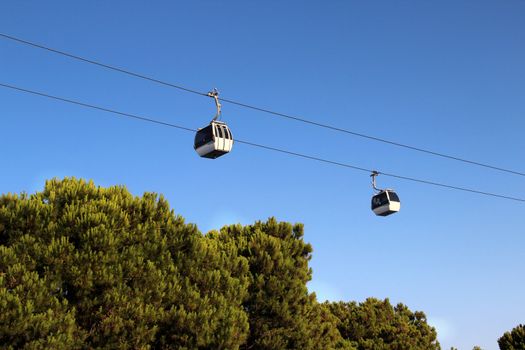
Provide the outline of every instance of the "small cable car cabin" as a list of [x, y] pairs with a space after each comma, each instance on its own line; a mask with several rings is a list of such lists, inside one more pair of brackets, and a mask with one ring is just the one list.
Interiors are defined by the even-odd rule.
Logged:
[[233, 138], [231, 132], [226, 123], [218, 120], [221, 114], [221, 104], [219, 101], [219, 93], [217, 89], [213, 89], [212, 91], [208, 92], [207, 96], [213, 98], [215, 102], [217, 110], [215, 117], [212, 120], [209, 125], [197, 131], [194, 142], [194, 148], [199, 155], [200, 156], [206, 158], [215, 159], [231, 151], [233, 144]]
[[376, 178], [380, 173], [374, 170], [371, 175], [372, 182], [372, 186], [376, 194], [372, 197], [371, 204], [371, 208], [374, 213], [379, 216], [387, 216], [394, 213], [398, 212], [400, 209], [400, 200], [397, 194], [393, 190], [389, 189], [380, 189], [376, 187]]
[[400, 201], [398, 195], [393, 191], [388, 189], [386, 190], [382, 190], [378, 193], [372, 197], [371, 204], [371, 208], [376, 215], [381, 216], [387, 216], [394, 213], [398, 212], [400, 209]]
[[233, 144], [233, 138], [231, 132], [226, 123], [214, 119], [209, 125], [197, 131], [194, 143], [194, 148], [199, 155], [200, 156], [206, 158], [215, 159], [231, 151]]

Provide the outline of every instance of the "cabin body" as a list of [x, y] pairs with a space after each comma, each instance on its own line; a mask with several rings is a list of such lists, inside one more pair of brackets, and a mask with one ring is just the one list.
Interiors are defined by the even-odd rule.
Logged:
[[213, 121], [207, 126], [198, 130], [195, 137], [194, 148], [199, 155], [200, 156], [205, 158], [214, 159], [230, 152], [233, 146], [233, 137], [230, 130], [226, 124], [226, 123], [219, 121]]
[[381, 216], [387, 216], [397, 212], [400, 210], [400, 200], [396, 193], [392, 190], [381, 190], [380, 192], [372, 197], [371, 204], [371, 208], [376, 215]]

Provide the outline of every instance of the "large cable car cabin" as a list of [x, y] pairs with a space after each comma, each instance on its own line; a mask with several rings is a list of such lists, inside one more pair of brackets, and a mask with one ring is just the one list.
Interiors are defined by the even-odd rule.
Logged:
[[217, 112], [215, 116], [208, 126], [198, 130], [195, 136], [194, 144], [194, 148], [199, 155], [200, 156], [206, 158], [215, 159], [225, 154], [230, 152], [233, 146], [233, 137], [231, 132], [226, 123], [218, 120], [221, 114], [221, 105], [218, 98], [219, 92], [215, 89], [207, 94], [208, 96], [214, 98], [217, 109]]
[[213, 159], [217, 158], [231, 151], [233, 144], [233, 138], [231, 132], [228, 127], [224, 122], [214, 120], [207, 126], [197, 131], [194, 143], [194, 148], [201, 157]]
[[373, 189], [378, 192], [372, 197], [371, 202], [371, 208], [374, 213], [379, 216], [387, 216], [395, 213], [400, 210], [400, 200], [397, 194], [393, 190], [389, 189], [382, 190], [377, 188], [375, 181], [375, 177], [379, 175], [378, 171], [374, 171], [371, 175], [372, 179], [372, 183]]

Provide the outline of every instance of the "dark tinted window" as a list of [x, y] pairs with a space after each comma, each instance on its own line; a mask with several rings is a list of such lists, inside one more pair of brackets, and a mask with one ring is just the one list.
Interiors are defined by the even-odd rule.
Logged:
[[226, 136], [223, 134], [223, 130], [222, 126], [218, 126], [216, 127], [218, 132], [217, 135], [218, 137], [223, 138]]
[[228, 131], [228, 128], [226, 126], [222, 126], [224, 138], [229, 139], [230, 139]]
[[386, 192], [382, 192], [372, 197], [372, 199], [371, 203], [372, 209], [374, 209], [383, 205], [385, 205], [389, 203], [388, 197]]
[[398, 195], [394, 192], [390, 191], [388, 192], [390, 200], [391, 201], [400, 202]]
[[196, 148], [201, 146], [209, 142], [213, 141], [213, 139], [212, 126], [210, 125], [198, 131], [195, 137], [195, 143], [194, 143]]

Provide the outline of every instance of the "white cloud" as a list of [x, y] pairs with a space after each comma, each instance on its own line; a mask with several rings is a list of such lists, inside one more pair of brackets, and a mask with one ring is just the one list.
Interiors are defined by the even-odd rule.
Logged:
[[448, 321], [442, 318], [438, 318], [432, 317], [433, 318], [429, 318], [427, 322], [436, 329], [438, 336], [438, 340], [441, 342], [450, 340], [454, 335], [455, 331], [453, 325]]
[[249, 222], [244, 218], [236, 213], [230, 210], [222, 210], [215, 212], [211, 215], [211, 219], [206, 222], [201, 228], [201, 232], [205, 233], [211, 230], [218, 230], [224, 226], [227, 225], [235, 224], [239, 223], [245, 225]]
[[343, 300], [343, 296], [341, 291], [337, 288], [325, 282], [317, 280], [313, 280], [308, 283], [308, 288], [309, 292], [315, 292], [319, 302], [330, 301], [339, 301]]

